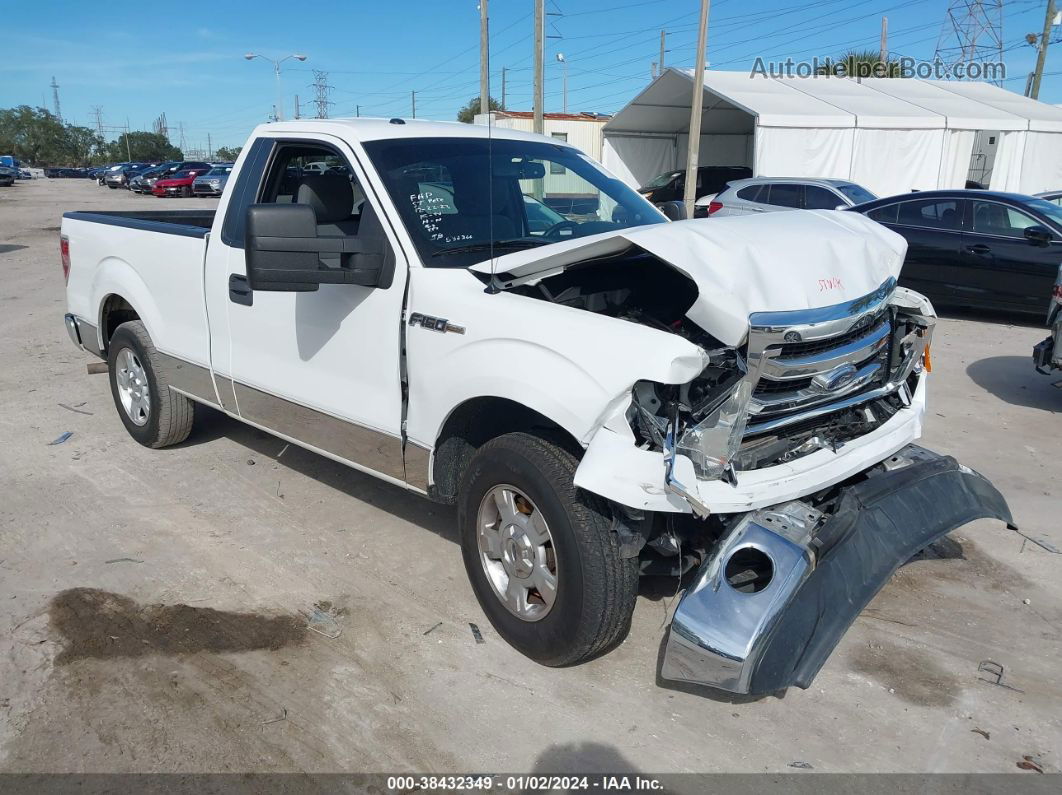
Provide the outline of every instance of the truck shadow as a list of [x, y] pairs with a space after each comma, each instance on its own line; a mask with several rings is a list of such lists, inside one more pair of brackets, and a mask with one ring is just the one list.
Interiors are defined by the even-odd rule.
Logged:
[[968, 376], [979, 386], [1004, 401], [1012, 405], [1045, 410], [1054, 413], [1062, 412], [1062, 389], [1053, 387], [1052, 383], [1062, 378], [1062, 372], [1055, 377], [1042, 375], [1034, 369], [1031, 356], [1002, 356], [990, 357], [973, 362], [966, 369]]
[[247, 448], [263, 459], [270, 460], [353, 498], [370, 504], [406, 521], [428, 530], [454, 543], [459, 543], [455, 507], [440, 504], [293, 444], [241, 422], [209, 407], [197, 404], [194, 430], [182, 446], [193, 446], [207, 443], [225, 437]]

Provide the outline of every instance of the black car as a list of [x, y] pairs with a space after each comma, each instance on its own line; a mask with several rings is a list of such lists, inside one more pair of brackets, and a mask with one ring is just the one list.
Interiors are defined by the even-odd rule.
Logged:
[[864, 203], [850, 209], [861, 213], [905, 237], [908, 249], [899, 283], [922, 293], [941, 306], [965, 306], [1042, 314], [1045, 295], [1050, 295], [1062, 258], [1062, 207], [1042, 199], [1021, 194], [974, 190], [945, 190], [917, 192]]
[[[702, 166], [698, 168], [695, 199], [720, 192], [731, 180], [751, 178], [753, 174], [750, 168], [742, 166]], [[684, 197], [685, 170], [674, 170], [659, 175], [637, 190], [640, 194], [655, 205], [671, 201], [682, 201]]]

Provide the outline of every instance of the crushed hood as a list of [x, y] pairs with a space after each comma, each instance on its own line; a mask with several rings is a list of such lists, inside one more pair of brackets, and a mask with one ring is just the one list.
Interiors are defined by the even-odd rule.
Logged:
[[856, 299], [877, 289], [890, 277], [898, 278], [906, 252], [906, 240], [858, 213], [835, 211], [785, 211], [759, 215], [694, 220], [635, 227], [508, 254], [473, 266], [471, 270], [488, 274], [494, 271], [499, 288], [538, 281], [587, 260], [616, 255], [635, 245], [666, 262], [696, 281], [699, 294], [686, 316], [726, 345], [739, 345], [747, 332], [749, 314], [818, 308]]

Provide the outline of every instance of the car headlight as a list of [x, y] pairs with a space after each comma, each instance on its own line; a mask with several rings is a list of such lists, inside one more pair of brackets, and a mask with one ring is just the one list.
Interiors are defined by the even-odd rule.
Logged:
[[632, 428], [651, 447], [666, 451], [674, 444], [674, 453], [686, 456], [692, 461], [698, 479], [710, 480], [726, 477], [741, 444], [747, 422], [752, 395], [752, 381], [746, 377], [747, 370], [743, 357], [735, 349], [722, 349], [710, 353], [711, 364], [693, 381], [680, 385], [667, 385], [641, 381], [635, 384], [631, 410], [627, 416]]
[[718, 405], [695, 425], [690, 426], [679, 436], [675, 451], [690, 458], [698, 478], [707, 480], [722, 478], [727, 471], [740, 446], [747, 422], [749, 405], [752, 394], [752, 383], [747, 379], [741, 379]]

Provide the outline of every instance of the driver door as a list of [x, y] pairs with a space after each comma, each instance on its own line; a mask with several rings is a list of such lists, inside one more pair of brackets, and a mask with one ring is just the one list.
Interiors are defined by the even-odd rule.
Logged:
[[[250, 291], [245, 284], [246, 264], [242, 247], [229, 248], [230, 292], [227, 300], [229, 368], [231, 379], [218, 379], [219, 393], [229, 388], [241, 417], [329, 455], [404, 483], [402, 452], [402, 395], [400, 377], [400, 324], [407, 271], [406, 262], [388, 224], [382, 224], [397, 260], [393, 282], [386, 288], [324, 283], [313, 292]], [[319, 236], [357, 236], [362, 213], [376, 201], [353, 154], [345, 143], [329, 136], [286, 136], [272, 140], [272, 148], [255, 203], [305, 203], [314, 208]], [[311, 163], [328, 163], [329, 173], [303, 167]]]

